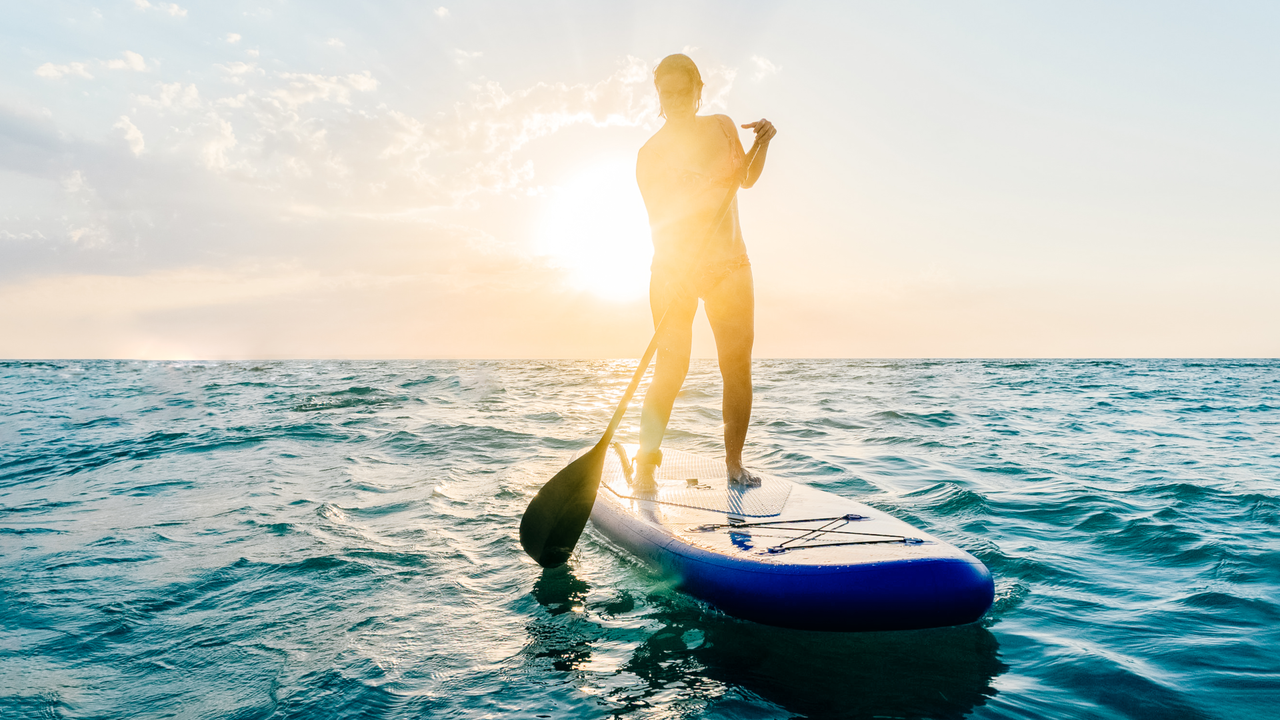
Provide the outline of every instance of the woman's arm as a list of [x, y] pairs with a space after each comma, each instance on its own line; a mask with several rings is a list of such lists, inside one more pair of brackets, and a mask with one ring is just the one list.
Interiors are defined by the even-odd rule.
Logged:
[[761, 144], [742, 184], [742, 188], [749, 188], [753, 186], [762, 172], [765, 162], [770, 141], [777, 133], [776, 129], [766, 118], [755, 122], [741, 125], [741, 127], [754, 129], [757, 141]]

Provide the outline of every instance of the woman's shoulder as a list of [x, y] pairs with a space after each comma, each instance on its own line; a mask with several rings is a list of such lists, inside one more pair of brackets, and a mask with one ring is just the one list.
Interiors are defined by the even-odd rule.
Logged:
[[709, 128], [708, 134], [719, 132], [726, 139], [732, 141], [731, 144], [736, 146], [741, 150], [737, 129], [733, 121], [729, 116], [721, 114], [707, 116]]
[[744, 154], [743, 149], [738, 133], [737, 127], [729, 116], [721, 114], [710, 116], [715, 119], [724, 138], [728, 143], [731, 154], [734, 158], [735, 163], [739, 162]]
[[735, 127], [733, 121], [729, 116], [722, 114], [714, 114], [707, 117], [715, 122], [719, 127], [731, 130]]
[[661, 142], [657, 140], [656, 134], [646, 142], [639, 150], [637, 154], [637, 166], [653, 163], [662, 157], [660, 149]]

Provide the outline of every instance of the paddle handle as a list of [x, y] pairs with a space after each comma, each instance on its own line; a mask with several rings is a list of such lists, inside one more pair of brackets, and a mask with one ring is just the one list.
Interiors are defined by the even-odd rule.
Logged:
[[[620, 424], [631, 401], [657, 349], [661, 337], [670, 315], [670, 303], [662, 314], [654, 333], [623, 396], [620, 401], [607, 428], [597, 446], [599, 448], [608, 445]], [[728, 214], [737, 191], [746, 177], [762, 145], [757, 137], [748, 153], [746, 162], [726, 196], [694, 257], [700, 259], [714, 233], [724, 221]], [[697, 269], [696, 265], [681, 281], [682, 286]]]

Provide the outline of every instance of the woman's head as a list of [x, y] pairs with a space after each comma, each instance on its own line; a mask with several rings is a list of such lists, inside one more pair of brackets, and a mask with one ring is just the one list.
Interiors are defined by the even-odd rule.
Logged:
[[662, 110], [662, 116], [668, 118], [692, 117], [700, 109], [703, 84], [699, 70], [693, 61], [685, 54], [675, 54], [665, 57], [654, 70], [654, 80]]

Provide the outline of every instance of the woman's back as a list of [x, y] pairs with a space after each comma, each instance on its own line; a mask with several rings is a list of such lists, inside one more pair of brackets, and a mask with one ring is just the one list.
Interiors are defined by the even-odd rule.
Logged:
[[728, 188], [738, 180], [745, 157], [732, 121], [724, 115], [698, 117], [674, 127], [669, 122], [640, 149], [637, 164], [637, 180], [648, 210], [654, 245], [654, 269], [664, 268], [692, 270], [690, 264], [704, 265], [744, 254], [745, 250], [738, 221], [736, 199], [725, 222], [714, 231], [701, 258], [692, 257], [700, 248]]

